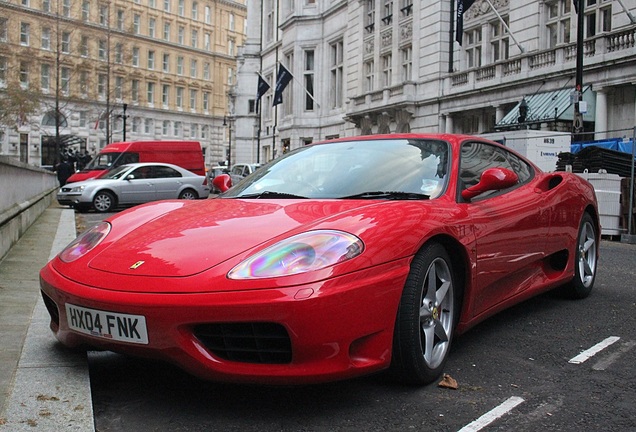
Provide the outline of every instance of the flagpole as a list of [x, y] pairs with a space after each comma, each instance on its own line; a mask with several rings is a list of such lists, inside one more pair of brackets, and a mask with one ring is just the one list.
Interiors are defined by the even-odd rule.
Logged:
[[[292, 79], [298, 83], [305, 92], [313, 101], [320, 109], [320, 104], [318, 103], [314, 97], [304, 86], [301, 81], [298, 80], [295, 76], [295, 75], [290, 72]], [[277, 62], [284, 67], [289, 71], [290, 71], [290, 68], [289, 68], [280, 61]]]
[[518, 47], [522, 54], [526, 51], [520, 45], [516, 39], [508, 26], [493, 5], [490, 0], [485, 0], [489, 5], [503, 25], [507, 31], [510, 36]]

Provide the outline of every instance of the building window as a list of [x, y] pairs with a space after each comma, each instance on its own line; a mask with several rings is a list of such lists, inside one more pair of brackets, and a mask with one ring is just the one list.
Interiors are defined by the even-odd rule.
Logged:
[[147, 102], [149, 106], [153, 106], [154, 105], [155, 95], [155, 84], [151, 82], [150, 82], [148, 83], [147, 84]]
[[209, 110], [209, 99], [210, 95], [208, 92], [204, 92], [202, 96], [202, 104], [203, 110], [206, 114]]
[[331, 108], [337, 108], [342, 107], [343, 103], [344, 59], [344, 48], [343, 41], [341, 40], [331, 45], [331, 71], [330, 69], [331, 79], [330, 90]]
[[374, 29], [375, 21], [375, 0], [365, 0], [365, 30], [369, 33], [373, 33]]
[[178, 31], [178, 42], [180, 45], [184, 45], [185, 41], [185, 27], [183, 26], [179, 26]]
[[48, 93], [50, 89], [51, 77], [50, 75], [51, 67], [49, 64], [43, 63], [45, 64], [41, 64], [41, 89], [44, 93]]
[[166, 53], [164, 53], [163, 56], [162, 64], [162, 68], [163, 72], [168, 73], [170, 72], [170, 55]]
[[169, 41], [170, 40], [171, 24], [172, 23], [166, 22], [163, 27], [163, 39], [167, 41]]
[[156, 32], [156, 19], [154, 18], [149, 18], [148, 25], [148, 36], [152, 38], [155, 38]]
[[182, 76], [184, 72], [184, 57], [180, 56], [178, 56], [177, 59], [177, 75]]
[[365, 91], [370, 92], [374, 90], [375, 72], [375, 65], [373, 60], [369, 60], [364, 63], [365, 85]]
[[90, 3], [88, 0], [84, 0], [82, 3], [81, 12], [82, 10], [82, 20], [86, 22], [90, 21]]
[[198, 46], [198, 31], [194, 29], [192, 29], [191, 32], [191, 47], [193, 48], [197, 48]]
[[22, 89], [28, 89], [29, 85], [29, 67], [27, 63], [25, 62], [20, 62], [19, 71], [19, 77], [20, 85]]
[[165, 119], [162, 123], [162, 135], [166, 136], [169, 134], [170, 126], [170, 121], [166, 120]]
[[60, 80], [61, 89], [62, 94], [67, 95], [69, 95], [70, 91], [70, 82], [71, 72], [70, 68], [66, 67], [62, 67], [60, 70], [60, 75], [61, 73]]
[[228, 86], [230, 86], [234, 84], [234, 69], [230, 67], [229, 69], [228, 67], [228, 72], [227, 76], [228, 80]]
[[547, 20], [546, 24], [547, 34], [547, 48], [553, 48], [561, 44], [567, 44], [571, 42], [571, 4], [570, 0], [558, 0], [554, 1], [546, 2], [546, 12]]
[[117, 101], [121, 101], [123, 98], [123, 88], [124, 78], [120, 76], [116, 76], [118, 77], [115, 77], [115, 90], [114, 95]]
[[132, 66], [135, 67], [139, 67], [140, 55], [140, 49], [137, 47], [133, 47], [132, 52]]
[[99, 24], [104, 27], [108, 27], [109, 25], [109, 7], [105, 5], [100, 5], [99, 8]]
[[140, 26], [141, 16], [138, 14], [134, 14], [133, 17], [133, 30], [134, 34], [140, 34]]
[[170, 0], [164, 0], [163, 5], [163, 10], [167, 12], [170, 12], [171, 7], [170, 2]]
[[205, 80], [209, 80], [210, 78], [210, 63], [206, 62], [203, 67], [203, 79]]
[[7, 64], [7, 60], [6, 57], [4, 57], [0, 56], [0, 87], [5, 87], [6, 85]]
[[193, 78], [197, 78], [198, 64], [197, 60], [195, 59], [191, 59], [190, 70], [190, 77]]
[[81, 57], [88, 57], [89, 55], [89, 40], [88, 36], [82, 35], [80, 41], [80, 53]]
[[116, 43], [115, 48], [115, 63], [118, 64], [122, 64], [123, 62], [123, 47], [122, 43]]
[[600, 33], [610, 32], [612, 29], [612, 25], [611, 21], [612, 15], [611, 2], [606, 0], [601, 1], [599, 0], [587, 0], [585, 8], [585, 37], [590, 38]]
[[107, 55], [107, 42], [104, 40], [99, 40], [98, 43], [98, 56], [99, 60], [106, 61]]
[[7, 41], [8, 29], [7, 25], [9, 21], [5, 18], [0, 17], [0, 42], [5, 42]]
[[105, 100], [106, 98], [107, 79], [107, 75], [103, 74], [99, 74], [98, 77], [97, 89], [98, 97], [101, 100]]
[[155, 68], [155, 52], [154, 50], [150, 50], [148, 51], [147, 64], [147, 68], [150, 70], [154, 70]]
[[169, 106], [169, 100], [170, 86], [164, 84], [162, 87], [162, 104], [163, 108], [167, 109]]
[[235, 55], [235, 39], [233, 38], [229, 38], [228, 41], [228, 55], [233, 56]]
[[192, 5], [191, 16], [193, 20], [198, 20], [198, 4], [195, 0], [195, 2], [192, 2]]
[[62, 11], [63, 16], [66, 17], [70, 17], [71, 13], [71, 0], [63, 0]]
[[193, 89], [191, 89], [190, 92], [190, 110], [193, 112], [195, 112], [197, 107], [197, 90]]
[[175, 122], [174, 123], [174, 136], [179, 137], [181, 137], [182, 136], [183, 126], [182, 122], [177, 121]]
[[229, 13], [229, 30], [234, 31], [235, 31], [235, 16], [233, 13]]
[[42, 0], [42, 11], [47, 13], [51, 11], [51, 1], [49, 0]]
[[205, 33], [204, 36], [204, 48], [206, 51], [210, 51], [211, 49], [211, 37], [210, 33]]
[[402, 77], [401, 77], [403, 81], [412, 81], [412, 46], [402, 47], [400, 51], [401, 52], [402, 70]]
[[70, 53], [71, 49], [70, 47], [71, 43], [71, 34], [68, 32], [64, 32], [62, 33], [61, 44], [61, 51], [66, 54]]
[[183, 108], [184, 88], [182, 87], [177, 87], [176, 90], [176, 99], [175, 103], [177, 108], [180, 110], [184, 109]]
[[392, 23], [393, 13], [393, 0], [384, 0], [384, 9], [383, 14], [382, 21], [384, 25], [388, 25]]
[[314, 59], [314, 50], [306, 50], [304, 53], [304, 69], [303, 73], [305, 89], [305, 111], [313, 111], [314, 107], [314, 101], [313, 97], [314, 93], [314, 72], [315, 68]]
[[153, 133], [154, 125], [153, 119], [147, 118], [145, 118], [144, 121], [144, 133], [147, 134], [151, 134]]
[[481, 28], [466, 31], [464, 35], [465, 51], [465, 56], [467, 68], [481, 67], [481, 55], [482, 47], [481, 49], [482, 33]]
[[185, 0], [178, 0], [178, 15], [182, 17], [186, 16], [185, 15]]
[[79, 83], [80, 93], [82, 97], [87, 97], [88, 95], [88, 72], [84, 70], [81, 70], [79, 76]]
[[387, 54], [382, 57], [382, 75], [383, 87], [390, 87], [392, 82], [392, 54]]
[[116, 21], [116, 25], [118, 30], [123, 31], [124, 27], [124, 10], [120, 9], [118, 9], [116, 13], [117, 16]]
[[412, 10], [413, 0], [401, 0], [400, 5], [400, 10], [403, 16], [409, 16], [412, 14]]
[[131, 83], [131, 98], [133, 103], [137, 103], [139, 102], [139, 98], [140, 84], [139, 80], [132, 80]]
[[507, 15], [503, 17], [505, 25], [499, 20], [494, 21], [490, 23], [490, 35], [491, 57], [493, 63], [501, 60], [505, 60], [509, 58], [509, 36], [506, 28], [509, 19]]
[[204, 13], [204, 20], [206, 24], [211, 24], [211, 10], [210, 6], [205, 6]]
[[24, 46], [29, 46], [30, 42], [30, 23], [26, 23], [22, 22], [20, 28], [20, 44]]
[[41, 29], [41, 48], [44, 50], [50, 50], [51, 48], [51, 29], [46, 27]]

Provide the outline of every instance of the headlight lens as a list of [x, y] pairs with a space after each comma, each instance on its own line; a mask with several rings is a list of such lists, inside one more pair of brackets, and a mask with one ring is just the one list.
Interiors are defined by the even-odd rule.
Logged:
[[76, 186], [78, 187], [73, 187], [70, 192], [83, 192], [85, 188], [85, 186]]
[[292, 275], [322, 269], [353, 258], [361, 254], [364, 249], [364, 243], [357, 237], [348, 233], [332, 230], [321, 230], [308, 232], [288, 238], [256, 254], [237, 265], [228, 274], [228, 278], [236, 280], [266, 278]]
[[111, 228], [110, 224], [106, 222], [101, 222], [101, 223], [91, 228], [80, 235], [61, 252], [59, 256], [61, 260], [67, 263], [73, 262], [83, 256], [98, 245], [108, 234]]

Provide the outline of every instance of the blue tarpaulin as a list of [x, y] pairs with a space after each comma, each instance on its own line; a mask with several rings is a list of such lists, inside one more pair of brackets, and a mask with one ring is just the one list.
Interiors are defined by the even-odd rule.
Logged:
[[633, 140], [624, 140], [620, 138], [612, 139], [598, 141], [594, 141], [579, 143], [571, 144], [571, 153], [577, 153], [585, 148], [592, 147], [599, 147], [611, 150], [627, 153], [631, 155], [632, 151]]

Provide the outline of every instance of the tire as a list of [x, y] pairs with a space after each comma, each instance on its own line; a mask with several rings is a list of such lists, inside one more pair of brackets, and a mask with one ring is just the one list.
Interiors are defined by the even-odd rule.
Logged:
[[181, 191], [178, 197], [180, 199], [185, 199], [190, 200], [197, 199], [199, 198], [197, 192], [192, 189], [186, 189], [182, 191]]
[[456, 281], [450, 258], [444, 247], [437, 243], [427, 245], [415, 255], [402, 295], [398, 310], [394, 334], [391, 372], [398, 381], [408, 384], [419, 385], [431, 383], [441, 375], [449, 354], [453, 331], [458, 319], [458, 305]]
[[115, 207], [116, 201], [114, 196], [112, 193], [105, 191], [99, 191], [95, 196], [93, 200], [93, 206], [97, 212], [101, 212], [102, 213], [111, 211]]
[[574, 299], [582, 299], [588, 297], [592, 290], [595, 281], [597, 266], [599, 235], [592, 217], [586, 212], [581, 219], [578, 233], [574, 256], [574, 266], [575, 274], [572, 280], [566, 285], [562, 286], [562, 292], [566, 297]]

